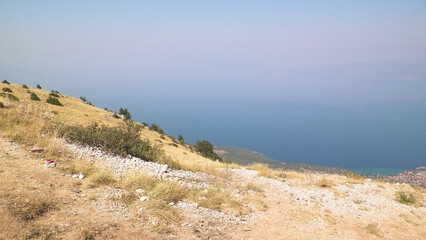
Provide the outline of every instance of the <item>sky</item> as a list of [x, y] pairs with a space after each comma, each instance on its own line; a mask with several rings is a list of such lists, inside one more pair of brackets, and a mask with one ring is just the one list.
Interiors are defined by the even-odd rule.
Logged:
[[[177, 106], [210, 105], [225, 106], [237, 102], [242, 104], [292, 102], [353, 108], [377, 112], [386, 116], [415, 124], [424, 120], [415, 113], [426, 105], [426, 1], [400, 1], [388, 0], [366, 1], [323, 1], [319, 0], [283, 1], [117, 1], [0, 1], [0, 77], [11, 82], [35, 86], [39, 84], [75, 97], [84, 96], [97, 106], [115, 109], [126, 107], [141, 121], [154, 121], [166, 123], [164, 113]], [[176, 126], [165, 126], [173, 131]], [[414, 109], [408, 113], [402, 109]], [[397, 109], [388, 108], [397, 104]]]

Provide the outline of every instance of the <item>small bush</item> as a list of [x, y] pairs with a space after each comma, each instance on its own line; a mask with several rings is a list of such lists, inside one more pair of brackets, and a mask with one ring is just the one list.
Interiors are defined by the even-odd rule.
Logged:
[[31, 93], [31, 95], [30, 99], [36, 101], [41, 101], [39, 97], [34, 93]]
[[42, 89], [42, 88], [38, 83], [36, 87], [38, 89]]
[[180, 134], [178, 136], [178, 140], [181, 145], [184, 145], [185, 143], [184, 137]]
[[378, 237], [382, 236], [381, 235], [380, 231], [377, 225], [378, 224], [369, 224], [363, 229], [368, 233], [374, 235]]
[[168, 202], [177, 202], [181, 200], [185, 197], [187, 192], [186, 191], [180, 184], [174, 181], [161, 181], [155, 186], [149, 194], [153, 198], [162, 200]]
[[113, 117], [119, 119], [120, 117], [116, 114], [118, 113], [114, 112]]
[[1, 101], [0, 103], [0, 109], [6, 108], [5, 107], [4, 105]]
[[10, 84], [7, 80], [3, 80], [2, 83], [6, 84]]
[[13, 91], [9, 88], [6, 87], [2, 89], [4, 92], [8, 92], [12, 93]]
[[59, 106], [63, 106], [58, 99], [53, 97], [49, 96], [49, 98], [45, 101], [50, 104]]
[[60, 98], [60, 95], [54, 92], [52, 92], [48, 95], [55, 98]]
[[28, 86], [27, 85], [23, 85], [21, 86], [25, 89], [28, 89]]
[[333, 181], [330, 180], [325, 178], [321, 178], [316, 184], [318, 186], [324, 188], [328, 188], [335, 185], [333, 182]]
[[12, 94], [9, 94], [9, 99], [13, 101], [19, 101], [19, 98]]
[[165, 133], [162, 128], [158, 125], [153, 123], [149, 128], [149, 130], [155, 131], [162, 135], [165, 134]]
[[178, 144], [174, 143], [169, 143], [169, 145], [174, 147], [178, 148]]
[[417, 200], [415, 195], [412, 193], [403, 191], [399, 191], [395, 193], [396, 197], [396, 200], [401, 203], [404, 204], [408, 205], [412, 205], [416, 204]]
[[117, 181], [111, 174], [105, 171], [100, 171], [91, 175], [89, 179], [90, 179], [91, 182], [90, 187], [107, 186], [109, 186], [115, 184]]

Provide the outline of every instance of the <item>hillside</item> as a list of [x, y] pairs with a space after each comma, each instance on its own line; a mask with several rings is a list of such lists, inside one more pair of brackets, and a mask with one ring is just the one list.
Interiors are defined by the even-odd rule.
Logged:
[[299, 163], [280, 162], [270, 159], [266, 157], [262, 154], [257, 152], [241, 148], [237, 148], [224, 146], [215, 146], [215, 152], [223, 158], [228, 159], [234, 163], [239, 164], [237, 165], [247, 166], [258, 163], [268, 165], [271, 169], [292, 170], [302, 172], [307, 171], [320, 172], [324, 173], [339, 174], [345, 174], [351, 171], [341, 168], [316, 166]]
[[[248, 166], [221, 163], [202, 157], [190, 145], [178, 143], [171, 137], [152, 131], [140, 124], [114, 117], [114, 113], [94, 107], [79, 99], [39, 89], [13, 84], [0, 83], [0, 87], [3, 91], [0, 96], [0, 182], [0, 239], [347, 239], [422, 239], [426, 234], [424, 227], [426, 221], [425, 190], [407, 185], [376, 181], [349, 174], [344, 175], [271, 169], [265, 164], [256, 164]], [[57, 99], [63, 106], [46, 103], [50, 95]], [[33, 92], [41, 101], [30, 100]]]

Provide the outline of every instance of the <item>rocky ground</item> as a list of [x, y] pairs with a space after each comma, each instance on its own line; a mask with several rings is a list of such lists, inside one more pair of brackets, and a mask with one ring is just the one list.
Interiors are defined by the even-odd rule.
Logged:
[[[245, 169], [222, 170], [222, 174], [213, 175], [204, 173], [173, 170], [166, 165], [154, 163], [131, 157], [124, 158], [104, 153], [96, 149], [61, 142], [71, 153], [70, 158], [84, 160], [109, 169], [118, 178], [134, 171], [140, 171], [167, 181], [178, 181], [184, 188], [205, 190], [218, 184], [249, 210], [241, 213], [229, 211], [218, 211], [201, 207], [196, 202], [184, 200], [169, 205], [182, 216], [180, 222], [172, 227], [174, 231], [160, 234], [155, 231], [156, 222], [145, 213], [143, 208], [132, 206], [117, 200], [129, 193], [125, 190], [114, 186], [92, 188], [84, 187], [85, 178], [73, 178], [60, 170], [60, 166], [44, 167], [45, 161], [36, 153], [31, 153], [24, 147], [4, 139], [0, 139], [0, 235], [0, 239], [44, 238], [59, 239], [121, 239], [423, 239], [426, 234], [426, 208], [421, 200], [420, 205], [414, 206], [405, 205], [395, 200], [395, 192], [400, 191], [415, 192], [419, 199], [425, 198], [424, 190], [414, 189], [405, 184], [394, 184], [347, 178], [339, 175], [303, 174], [289, 174], [274, 179], [258, 176], [258, 172]], [[16, 216], [16, 206], [27, 205], [40, 199], [47, 199], [51, 204], [49, 210], [36, 219], [25, 221]], [[262, 196], [257, 205], [244, 200], [253, 196]]]

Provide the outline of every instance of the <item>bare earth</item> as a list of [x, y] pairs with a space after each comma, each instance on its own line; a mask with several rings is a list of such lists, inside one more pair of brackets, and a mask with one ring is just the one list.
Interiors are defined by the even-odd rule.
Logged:
[[[231, 169], [226, 179], [228, 190], [238, 198], [245, 194], [237, 187], [252, 183], [262, 188], [267, 211], [251, 209], [250, 213], [241, 216], [233, 213], [223, 213], [199, 207], [195, 204], [183, 201], [172, 206], [183, 215], [182, 224], [176, 226], [173, 233], [158, 234], [153, 231], [148, 219], [141, 217], [137, 209], [128, 207], [123, 203], [114, 200], [114, 196], [122, 194], [124, 190], [114, 187], [86, 188], [83, 184], [85, 180], [72, 178], [55, 168], [46, 168], [38, 155], [29, 152], [26, 148], [4, 139], [0, 139], [0, 239], [91, 239], [90, 237], [97, 239], [426, 239], [426, 206], [408, 206], [395, 201], [395, 192], [401, 190], [414, 191], [424, 199], [425, 191], [420, 189], [414, 189], [408, 186], [368, 181], [354, 181], [335, 175], [298, 174], [279, 180], [256, 176], [258, 172], [244, 169]], [[36, 202], [42, 200], [49, 201], [49, 210], [37, 218], [26, 221], [17, 216], [16, 207]], [[110, 158], [91, 156], [97, 164], [111, 167]], [[321, 187], [317, 184], [325, 177], [331, 182], [330, 187]], [[367, 230], [369, 225], [374, 226], [374, 231]], [[170, 171], [167, 176], [180, 173]], [[205, 179], [206, 184], [210, 184], [210, 180]]]

